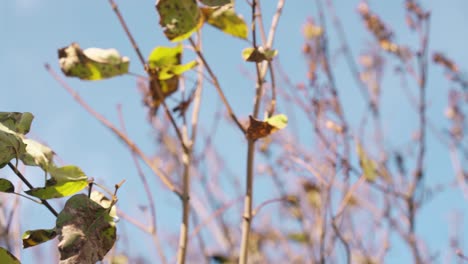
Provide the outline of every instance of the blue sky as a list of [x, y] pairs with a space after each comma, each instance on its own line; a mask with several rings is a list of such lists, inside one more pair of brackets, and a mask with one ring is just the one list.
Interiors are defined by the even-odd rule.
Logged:
[[[59, 1], [17, 0], [0, 2], [0, 30], [2, 37], [0, 48], [1, 111], [31, 112], [36, 116], [31, 135], [51, 146], [64, 162], [78, 165], [89, 175], [110, 186], [124, 179], [128, 181], [119, 194], [127, 199], [120, 204], [129, 213], [137, 213], [136, 205], [145, 201], [139, 193], [140, 187], [129, 152], [110, 132], [87, 114], [44, 70], [43, 64], [48, 62], [58, 71], [57, 49], [78, 41], [82, 48], [90, 47], [115, 48], [131, 59], [131, 71], [137, 73], [144, 72], [107, 1]], [[136, 90], [135, 77], [126, 76], [100, 82], [84, 82], [73, 79], [67, 80], [95, 109], [113, 122], [118, 123], [116, 104], [122, 104], [128, 133], [148, 153], [154, 151], [150, 128], [146, 122], [146, 109], [142, 106], [140, 94]], [[205, 52], [208, 62], [213, 65], [226, 94], [238, 116], [245, 118], [252, 109], [253, 82], [240, 72], [245, 69], [252, 72], [253, 67], [243, 62], [239, 52], [249, 44], [240, 40], [229, 38], [214, 29], [206, 28], [203, 34]], [[462, 70], [468, 70], [468, 33], [466, 27], [468, 23], [468, 2], [461, 0], [439, 1], [425, 1], [424, 6], [432, 11], [430, 49], [441, 51], [457, 61]], [[275, 46], [279, 51], [279, 59], [294, 83], [304, 81], [306, 68], [301, 51], [302, 42], [301, 27], [307, 17], [316, 15], [314, 1], [290, 0], [286, 4], [280, 23]], [[451, 212], [458, 210], [463, 216], [463, 227], [468, 223], [468, 207], [460, 191], [456, 189], [442, 194], [422, 209], [417, 233], [425, 238], [431, 250], [445, 250], [448, 245], [449, 220]], [[383, 96], [386, 100], [383, 106], [384, 128], [388, 136], [386, 144], [392, 148], [401, 147], [415, 129], [414, 122], [416, 115], [403, 96], [399, 83], [390, 71], [385, 74]], [[159, 27], [153, 1], [118, 1], [119, 6], [145, 56], [156, 46], [169, 44]], [[355, 55], [360, 53], [362, 45], [375, 40], [363, 30], [363, 25], [355, 11], [359, 1], [335, 1], [338, 14], [346, 28], [346, 34]], [[450, 86], [446, 81], [440, 68], [430, 66], [428, 90], [429, 107], [428, 115], [436, 125], [448, 125], [442, 113], [447, 102], [446, 93]], [[241, 135], [233, 126], [224, 124], [214, 141], [226, 148], [227, 165], [238, 175], [243, 175], [245, 149]], [[371, 8], [390, 24], [397, 33], [397, 40], [407, 44], [416, 42], [404, 25], [403, 1], [369, 1]], [[427, 183], [434, 184], [453, 177], [448, 154], [443, 146], [430, 136], [427, 163], [428, 172]], [[361, 100], [342, 58], [333, 70], [341, 77], [338, 84], [346, 109], [356, 109], [345, 113], [350, 120], [358, 120], [362, 110], [357, 106]], [[178, 229], [179, 201], [171, 194], [165, 193], [157, 197], [159, 228]], [[44, 209], [25, 201], [27, 210], [31, 210], [40, 222], [22, 221], [24, 230], [39, 228], [53, 220]], [[202, 115], [208, 115], [216, 109], [217, 95], [212, 87], [206, 87]], [[262, 1], [268, 25], [277, 1]], [[259, 186], [256, 203], [275, 196]], [[147, 248], [128, 243], [132, 254], [145, 254]], [[249, 17], [245, 2], [238, 0], [238, 11]], [[391, 252], [392, 259], [397, 259], [400, 255], [397, 244]], [[27, 260], [33, 250], [25, 250], [22, 254]], [[156, 186], [161, 184], [150, 175], [150, 182]], [[125, 229], [142, 236], [137, 231], [126, 225]], [[188, 51], [185, 60], [194, 57]], [[0, 177], [8, 173], [0, 170]], [[337, 38], [331, 34], [332, 43]], [[208, 130], [208, 122], [203, 124]], [[463, 237], [468, 237], [466, 229]]]

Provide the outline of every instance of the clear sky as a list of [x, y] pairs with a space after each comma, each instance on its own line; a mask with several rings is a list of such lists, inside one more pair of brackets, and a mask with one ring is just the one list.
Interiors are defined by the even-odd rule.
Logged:
[[[57, 49], [76, 41], [83, 47], [115, 48], [131, 59], [131, 72], [143, 73], [143, 69], [107, 1], [62, 1], [17, 0], [0, 2], [0, 92], [0, 111], [32, 112], [35, 116], [31, 136], [51, 146], [65, 163], [77, 164], [89, 175], [110, 186], [124, 179], [128, 181], [119, 194], [127, 199], [121, 203], [122, 209], [130, 213], [139, 211], [135, 205], [145, 201], [141, 195], [140, 186], [129, 152], [113, 134], [88, 115], [44, 70], [43, 64], [47, 62], [58, 72]], [[84, 82], [74, 79], [66, 79], [95, 109], [113, 122], [118, 123], [116, 104], [122, 104], [127, 129], [132, 138], [148, 153], [154, 151], [150, 128], [146, 122], [146, 111], [141, 102], [141, 95], [136, 90], [135, 77], [125, 76], [101, 82]], [[254, 69], [243, 62], [239, 52], [249, 44], [241, 40], [230, 38], [215, 30], [207, 28], [203, 34], [205, 53], [209, 62], [213, 65], [227, 96], [238, 116], [245, 118], [251, 110], [254, 83], [241, 72]], [[464, 0], [428, 0], [423, 3], [432, 13], [430, 48], [442, 52], [456, 60], [462, 70], [468, 71], [468, 2]], [[301, 27], [308, 17], [317, 15], [312, 0], [288, 0], [278, 29], [276, 47], [279, 51], [279, 59], [293, 82], [305, 81], [306, 68], [301, 51], [303, 41]], [[442, 255], [449, 244], [450, 215], [457, 210], [463, 217], [463, 227], [468, 224], [468, 205], [458, 188], [441, 194], [422, 209], [417, 233], [426, 239], [431, 250], [439, 250]], [[416, 116], [406, 101], [402, 101], [402, 91], [392, 72], [387, 72], [385, 78], [383, 115], [389, 146], [395, 148], [408, 141], [415, 129], [414, 122]], [[121, 1], [117, 2], [145, 56], [157, 45], [169, 45], [158, 24], [159, 19], [154, 8], [154, 1]], [[354, 53], [359, 54], [364, 44], [375, 41], [364, 29], [356, 10], [358, 0], [336, 0], [335, 4]], [[447, 100], [446, 95], [449, 87], [440, 68], [430, 66], [428, 92], [429, 107], [428, 115], [435, 124], [444, 126], [448, 124], [443, 115]], [[371, 9], [378, 13], [397, 33], [397, 40], [403, 43], [415, 43], [415, 38], [410, 35], [404, 24], [403, 1], [375, 1], [369, 1]], [[245, 150], [241, 136], [233, 126], [223, 125], [216, 139], [226, 150], [227, 165], [238, 175], [243, 175]], [[431, 135], [427, 159], [428, 185], [443, 182], [454, 176], [447, 151]], [[158, 196], [158, 227], [170, 230], [178, 230], [179, 212], [177, 198], [170, 194]], [[334, 70], [343, 78], [337, 81], [346, 109], [352, 109], [360, 98], [341, 58]], [[27, 208], [39, 222], [22, 220], [23, 230], [42, 228], [53, 220], [44, 209], [24, 201]], [[218, 105], [214, 89], [206, 87], [202, 116], [214, 111]], [[262, 1], [268, 26], [276, 1]], [[126, 243], [132, 255], [145, 254], [149, 247]], [[275, 196], [259, 186], [256, 203]], [[238, 11], [248, 17], [245, 1], [238, 0]], [[391, 260], [397, 260], [400, 256], [397, 245], [391, 252]], [[352, 121], [360, 112], [346, 112], [347, 117]], [[24, 259], [31, 258], [31, 249], [22, 252]], [[129, 225], [125, 225], [126, 230], [143, 236]], [[159, 186], [160, 182], [150, 177], [152, 184]], [[6, 171], [0, 171], [0, 177], [7, 175]], [[468, 232], [465, 228], [463, 237], [468, 237]], [[22, 217], [30, 213], [23, 210]], [[208, 129], [209, 122], [203, 124]], [[187, 53], [190, 59], [194, 54]]]

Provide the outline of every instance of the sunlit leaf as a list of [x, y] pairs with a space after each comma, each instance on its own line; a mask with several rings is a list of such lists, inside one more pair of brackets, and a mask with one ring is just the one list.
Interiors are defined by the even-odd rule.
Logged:
[[201, 13], [196, 1], [194, 0], [159, 0], [156, 5], [156, 8], [160, 16], [160, 24], [164, 29], [164, 33], [169, 40], [174, 41], [181, 41], [187, 38], [202, 25]]
[[166, 66], [176, 65], [180, 64], [181, 60], [181, 56], [183, 52], [183, 46], [179, 44], [180, 45], [178, 45], [174, 47], [170, 47], [158, 46], [153, 49], [148, 58], [149, 66], [153, 68], [168, 67]]
[[186, 64], [182, 65], [181, 60], [183, 49], [182, 45], [178, 45], [175, 47], [158, 47], [154, 48], [150, 55], [148, 59], [150, 69], [154, 69], [158, 80], [168, 80], [174, 76], [179, 75], [193, 68], [197, 65], [196, 61], [192, 61]]
[[57, 234], [55, 229], [40, 229], [36, 230], [29, 230], [24, 233], [22, 237], [23, 244], [23, 248], [26, 248], [38, 245], [39, 244], [46, 242], [56, 237], [58, 235]]
[[288, 122], [288, 120], [287, 116], [283, 114], [278, 114], [280, 115], [275, 115], [265, 120], [268, 124], [272, 126], [276, 129], [282, 129], [286, 127]]
[[0, 168], [4, 167], [8, 162], [15, 158], [18, 158], [26, 152], [26, 146], [23, 142], [21, 136], [1, 123], [0, 124]]
[[5, 264], [20, 264], [20, 261], [11, 253], [5, 249], [1, 247], [0, 248], [0, 263]]
[[67, 182], [74, 181], [85, 181], [88, 179], [84, 172], [78, 167], [73, 165], [69, 165], [67, 166], [50, 168], [49, 172], [52, 177], [54, 178], [57, 183]]
[[303, 233], [289, 233], [287, 236], [288, 239], [295, 242], [300, 243], [306, 243], [308, 242], [308, 238], [307, 234]]
[[116, 229], [115, 224], [107, 209], [90, 199], [85, 194], [78, 194], [68, 199], [63, 210], [58, 216], [56, 222], [56, 227], [59, 237], [59, 242], [58, 246], [60, 253], [60, 259], [69, 263], [95, 263], [103, 259], [107, 252], [111, 249], [115, 242], [116, 238]]
[[[155, 113], [163, 99], [175, 92], [178, 88], [178, 82], [179, 78], [178, 76], [196, 66], [196, 61], [192, 61], [182, 65], [181, 62], [181, 58], [183, 51], [182, 45], [178, 45], [174, 47], [155, 47], [148, 57], [150, 78], [149, 89], [149, 95], [150, 99], [146, 101]], [[157, 92], [158, 87], [160, 89], [164, 97], [162, 99]]]
[[204, 17], [207, 23], [219, 29], [227, 34], [243, 39], [247, 39], [248, 35], [248, 27], [244, 20], [240, 15], [236, 14], [232, 6], [226, 6], [228, 7], [212, 8], [201, 8]]
[[366, 180], [371, 181], [375, 181], [378, 175], [377, 170], [377, 165], [375, 161], [369, 158], [367, 154], [360, 143], [358, 141], [356, 144], [356, 149], [360, 162], [361, 167], [363, 171], [363, 174]]
[[34, 166], [40, 166], [43, 170], [48, 171], [53, 165], [53, 158], [54, 152], [48, 147], [34, 140], [28, 139], [24, 139], [23, 141], [26, 145], [26, 151], [20, 158], [25, 165]]
[[14, 187], [14, 186], [10, 181], [6, 179], [0, 178], [0, 192], [13, 193], [15, 188]]
[[311, 40], [315, 38], [320, 37], [323, 33], [323, 28], [313, 23], [313, 21], [309, 21], [304, 25], [303, 30], [303, 34], [306, 39]]
[[88, 181], [86, 180], [73, 181], [57, 183], [52, 180], [48, 180], [46, 186], [47, 187], [34, 188], [25, 192], [30, 195], [44, 200], [69, 196], [74, 194], [82, 190], [88, 186]]
[[77, 77], [83, 80], [100, 80], [128, 73], [129, 65], [129, 57], [122, 57], [116, 49], [106, 49], [92, 48], [81, 50], [80, 46], [76, 43], [72, 43], [70, 46], [59, 49], [58, 53], [60, 66], [62, 71], [66, 76], [73, 77]]
[[0, 112], [0, 122], [11, 130], [20, 134], [24, 135], [28, 133], [30, 129], [32, 121], [34, 117], [31, 113], [27, 112], [23, 113], [15, 112]]
[[273, 60], [273, 58], [278, 54], [277, 50], [265, 49], [262, 47], [260, 47], [256, 49], [254, 48], [245, 48], [242, 52], [242, 56], [244, 60], [252, 62], [261, 62], [266, 60], [269, 61]]
[[110, 262], [112, 264], [126, 264], [130, 263], [129, 260], [129, 258], [125, 255], [121, 254], [117, 254], [119, 255], [112, 256]]
[[199, 0], [201, 3], [207, 6], [215, 7], [218, 6], [223, 6], [231, 3], [232, 0]]

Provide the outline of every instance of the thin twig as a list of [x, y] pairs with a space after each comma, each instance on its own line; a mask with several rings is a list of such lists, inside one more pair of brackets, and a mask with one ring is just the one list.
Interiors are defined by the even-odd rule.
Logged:
[[123, 28], [133, 47], [137, 54], [140, 61], [143, 66], [144, 68], [146, 64], [146, 63], [144, 58], [138, 46], [129, 29], [124, 19], [119, 10], [117, 4], [113, 1], [115, 0], [109, 0], [109, 2], [111, 6], [118, 18], [120, 23]]
[[[163, 264], [167, 263], [166, 258], [162, 249], [157, 232], [157, 227], [156, 210], [154, 202], [154, 198], [151, 191], [150, 186], [142, 169], [138, 161], [138, 159], [135, 153], [131, 152], [132, 159], [134, 163], [137, 170], [137, 173], [141, 181], [147, 197], [149, 205], [151, 218], [151, 226], [150, 233], [152, 237], [159, 255], [160, 259]], [[126, 129], [125, 123], [123, 117], [123, 116], [120, 104], [117, 109], [120, 123], [122, 129], [122, 133], [127, 134]]]
[[233, 111], [232, 108], [226, 98], [218, 80], [216, 76], [207, 62], [204, 56], [191, 37], [189, 40], [198, 57], [200, 58], [209, 74], [218, 93], [228, 112], [228, 113], [238, 127], [244, 134], [246, 133], [246, 129], [244, 127], [240, 122]]
[[[32, 185], [22, 174], [11, 162], [7, 162], [9, 167], [30, 189], [34, 189], [34, 187]], [[58, 214], [56, 210], [45, 200], [41, 199], [41, 203], [56, 217], [58, 216]]]
[[[117, 4], [113, 0], [109, 0], [109, 2], [126, 34], [134, 49], [137, 54], [142, 65], [145, 70], [148, 74], [148, 78], [154, 78], [150, 72], [149, 67], [146, 62], [139, 48], [124, 19], [119, 10]], [[181, 145], [184, 150], [187, 150], [187, 147], [181, 133], [179, 128], [176, 123], [171, 111], [170, 110], [165, 101], [165, 97], [162, 91], [161, 92], [161, 87], [157, 85], [155, 90], [158, 97], [162, 98], [161, 103], [162, 104], [166, 114], [175, 130], [178, 137], [180, 141]]]
[[164, 171], [158, 168], [143, 152], [139, 147], [124, 134], [119, 130], [108, 120], [103, 116], [97, 112], [81, 98], [77, 92], [72, 88], [51, 68], [49, 64], [45, 64], [45, 68], [58, 83], [74, 98], [77, 103], [81, 105], [84, 109], [94, 117], [102, 124], [108, 128], [119, 138], [124, 142], [131, 151], [140, 157], [145, 163], [162, 182], [169, 190], [180, 196], [180, 193]]

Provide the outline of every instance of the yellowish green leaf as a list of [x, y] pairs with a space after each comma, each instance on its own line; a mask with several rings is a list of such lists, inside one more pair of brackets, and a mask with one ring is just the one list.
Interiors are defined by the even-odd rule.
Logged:
[[11, 253], [5, 249], [1, 247], [0, 248], [0, 263], [5, 264], [20, 264], [20, 261]]
[[56, 237], [58, 235], [57, 234], [55, 229], [40, 229], [36, 230], [29, 230], [24, 233], [22, 237], [23, 244], [23, 248], [26, 248], [38, 245], [39, 244], [46, 242]]
[[308, 239], [308, 238], [307, 234], [303, 233], [291, 233], [287, 235], [287, 238], [292, 241], [299, 243], [307, 243]]
[[286, 127], [288, 122], [288, 120], [287, 116], [283, 114], [278, 114], [280, 115], [275, 115], [271, 117], [266, 119], [265, 121], [270, 125], [277, 129], [282, 129]]
[[25, 192], [30, 195], [44, 200], [69, 196], [74, 194], [82, 190], [88, 186], [88, 181], [86, 180], [73, 181], [57, 183], [53, 181], [49, 180], [45, 186], [47, 187], [35, 188]]
[[360, 142], [356, 142], [356, 150], [360, 161], [360, 165], [363, 171], [364, 178], [368, 181], [374, 182], [378, 175], [377, 170], [377, 165], [375, 161], [369, 158], [367, 154]]
[[[185, 64], [181, 64], [181, 58], [183, 51], [182, 45], [178, 45], [174, 47], [157, 47], [153, 49], [148, 58], [150, 70], [149, 71], [151, 77], [149, 87], [149, 100], [145, 100], [149, 103], [150, 108], [156, 111], [163, 99], [175, 92], [178, 88], [178, 76], [191, 69], [197, 65], [196, 61], [192, 61]], [[160, 89], [164, 97], [162, 99], [157, 92], [158, 87]]]
[[83, 80], [100, 80], [128, 73], [129, 65], [129, 57], [122, 57], [116, 49], [108, 49], [90, 48], [83, 51], [77, 43], [72, 43], [70, 46], [59, 49], [58, 53], [60, 66], [62, 71], [66, 76], [79, 78]]
[[84, 172], [78, 167], [73, 165], [69, 165], [67, 166], [50, 168], [49, 172], [56, 182], [59, 183], [74, 181], [85, 181], [88, 179]]
[[206, 22], [211, 25], [219, 29], [225, 33], [242, 39], [247, 39], [248, 35], [248, 27], [243, 18], [234, 11], [233, 7], [230, 5], [217, 8], [201, 8], [204, 17]]

